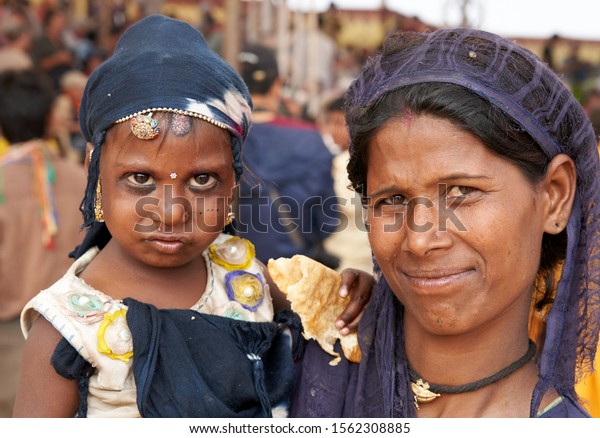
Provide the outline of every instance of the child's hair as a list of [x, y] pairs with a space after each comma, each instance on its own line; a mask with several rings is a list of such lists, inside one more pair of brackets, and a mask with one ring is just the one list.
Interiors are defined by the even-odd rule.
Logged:
[[138, 115], [161, 111], [196, 117], [228, 131], [231, 135], [234, 170], [238, 181], [242, 173], [241, 149], [250, 128], [252, 105], [246, 85], [234, 69], [208, 47], [201, 33], [186, 22], [159, 15], [151, 15], [131, 26], [122, 36], [117, 44], [113, 55], [90, 75], [82, 98], [79, 121], [82, 132], [87, 141], [92, 143], [94, 148], [90, 160], [87, 187], [81, 206], [85, 227], [90, 227], [94, 221], [95, 191], [98, 179], [101, 147], [105, 140], [107, 130], [116, 123], [128, 122]]

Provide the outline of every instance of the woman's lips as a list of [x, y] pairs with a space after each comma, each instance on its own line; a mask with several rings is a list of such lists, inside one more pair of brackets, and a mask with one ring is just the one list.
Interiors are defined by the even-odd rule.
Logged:
[[444, 271], [424, 271], [407, 273], [405, 272], [404, 274], [408, 282], [414, 287], [422, 289], [435, 289], [445, 287], [461, 281], [466, 277], [472, 274], [475, 271], [471, 269], [458, 269], [460, 270]]

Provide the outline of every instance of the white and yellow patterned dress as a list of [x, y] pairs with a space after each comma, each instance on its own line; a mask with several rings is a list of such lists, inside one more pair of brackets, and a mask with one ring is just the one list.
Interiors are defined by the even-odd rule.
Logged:
[[[127, 323], [126, 314], [129, 308], [120, 300], [116, 300], [88, 285], [78, 276], [100, 251], [95, 246], [74, 262], [64, 276], [49, 288], [41, 292], [26, 305], [21, 316], [21, 324], [24, 335], [27, 336], [34, 320], [40, 315], [46, 318], [93, 368], [94, 372], [89, 381], [87, 404], [87, 417], [139, 417], [140, 413], [136, 404], [136, 385], [131, 365], [135, 360], [132, 336]], [[254, 259], [254, 248], [248, 240], [221, 234], [203, 254], [207, 268], [207, 282], [205, 291], [191, 309], [204, 314], [217, 315], [244, 321], [269, 322], [273, 320], [274, 312], [268, 285], [264, 277], [263, 267]]]

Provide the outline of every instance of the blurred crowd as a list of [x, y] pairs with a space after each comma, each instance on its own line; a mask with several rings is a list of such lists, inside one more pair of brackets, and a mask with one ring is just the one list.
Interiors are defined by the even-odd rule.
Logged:
[[[73, 161], [82, 163], [85, 144], [79, 132], [77, 117], [81, 96], [88, 76], [108, 55], [107, 51], [100, 48], [92, 32], [81, 23], [70, 22], [67, 8], [61, 2], [45, 1], [34, 7], [23, 1], [5, 1], [0, 10], [0, 71], [36, 69], [49, 77], [53, 85], [55, 100], [48, 125], [48, 136], [53, 139], [56, 149], [64, 156]], [[8, 145], [4, 138], [0, 150], [5, 151]]]
[[[51, 128], [63, 153], [74, 158], [83, 147], [73, 120], [76, 116], [79, 94], [87, 76], [110, 55], [119, 36], [130, 24], [155, 11], [149, 7], [153, 2], [88, 2], [88, 18], [73, 18], [72, 0], [5, 0], [0, 2], [0, 71], [12, 68], [36, 67], [50, 75], [60, 98]], [[291, 117], [315, 122], [319, 113], [332, 99], [341, 96], [360, 68], [377, 47], [361, 47], [339, 42], [343, 27], [338, 11], [333, 7], [318, 14], [313, 27], [307, 19], [289, 18], [290, 33], [285, 37], [288, 41], [283, 56], [281, 41], [274, 40], [281, 36], [271, 28], [269, 36], [263, 39], [259, 34], [260, 43], [276, 49], [283, 83], [281, 97], [281, 110]], [[582, 56], [583, 48], [581, 42], [554, 35], [544, 45], [543, 49], [534, 48], [555, 71], [559, 73], [589, 114], [600, 103], [600, 66]], [[222, 8], [212, 8], [213, 2], [198, 2], [199, 18], [194, 24], [203, 32], [210, 47], [224, 57], [225, 20]], [[382, 27], [386, 33], [400, 29], [421, 31], [433, 27], [421, 22], [417, 17], [403, 17], [398, 14], [392, 22], [382, 15]], [[248, 40], [250, 24], [247, 17], [240, 25], [243, 40]], [[101, 19], [110, 21], [109, 25], [100, 23]]]

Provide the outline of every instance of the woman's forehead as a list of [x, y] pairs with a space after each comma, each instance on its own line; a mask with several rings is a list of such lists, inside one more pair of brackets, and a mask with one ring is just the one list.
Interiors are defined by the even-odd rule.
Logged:
[[416, 181], [431, 178], [435, 180], [448, 178], [453, 175], [472, 175], [489, 173], [506, 162], [488, 150], [479, 138], [467, 131], [459, 128], [447, 120], [427, 115], [420, 115], [406, 118], [395, 118], [384, 125], [373, 137], [369, 145], [367, 168], [370, 179], [376, 175], [382, 175], [388, 172], [398, 175], [403, 174], [405, 179]]

